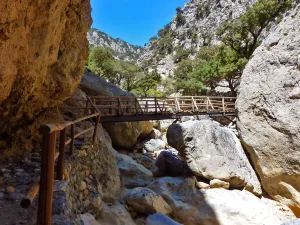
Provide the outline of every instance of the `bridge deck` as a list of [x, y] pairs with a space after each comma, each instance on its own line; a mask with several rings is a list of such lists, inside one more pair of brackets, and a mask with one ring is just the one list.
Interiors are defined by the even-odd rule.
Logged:
[[[151, 120], [178, 119], [183, 116], [188, 116], [207, 115], [212, 117], [217, 116], [235, 116], [235, 102], [236, 98], [232, 97], [185, 96], [179, 97], [155, 98], [157, 97], [149, 98], [139, 98], [128, 96], [93, 96], [86, 99], [88, 100], [80, 99], [80, 101], [86, 101], [86, 105], [84, 115], [91, 113], [101, 112], [101, 116], [100, 123], [117, 122], [146, 121]], [[72, 107], [77, 109], [79, 107]]]

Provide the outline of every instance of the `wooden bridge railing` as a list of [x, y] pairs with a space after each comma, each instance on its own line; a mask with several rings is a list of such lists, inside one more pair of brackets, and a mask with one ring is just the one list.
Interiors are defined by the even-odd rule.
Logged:
[[157, 97], [151, 98], [139, 98], [124, 96], [111, 97], [101, 96], [94, 96], [90, 97], [93, 104], [102, 114], [102, 116], [130, 115], [151, 114], [162, 114], [186, 112], [205, 112], [209, 113], [214, 112], [224, 113], [229, 112], [234, 112], [235, 108], [235, 102], [236, 98], [232, 97], [219, 97], [197, 96], [191, 96], [173, 97], [161, 98]]
[[[63, 180], [65, 150], [67, 145], [69, 145], [69, 153], [71, 156], [74, 152], [75, 139], [93, 130], [92, 142], [95, 143], [97, 133], [100, 120], [101, 114], [96, 108], [93, 109], [98, 112], [91, 115], [85, 116], [77, 120], [58, 124], [48, 124], [40, 127], [40, 132], [43, 136], [43, 144], [41, 162], [41, 172], [40, 176], [21, 202], [21, 206], [24, 208], [29, 208], [37, 194], [39, 193], [38, 212], [37, 225], [52, 225], [52, 208], [53, 188], [55, 169], [55, 162], [57, 159], [56, 180]], [[76, 125], [83, 121], [90, 120], [95, 119], [94, 125], [80, 132], [76, 133]], [[57, 151], [57, 133], [59, 133], [59, 138], [58, 151]], [[70, 138], [67, 138], [67, 129], [70, 129]], [[81, 99], [76, 99], [79, 101], [85, 101]]]

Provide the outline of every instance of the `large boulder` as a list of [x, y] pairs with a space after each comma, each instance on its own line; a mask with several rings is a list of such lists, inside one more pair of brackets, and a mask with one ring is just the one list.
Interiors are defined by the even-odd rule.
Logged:
[[172, 209], [172, 213], [171, 217], [178, 222], [187, 225], [263, 225], [278, 225], [282, 222], [274, 213], [273, 209], [251, 193], [247, 191], [217, 189], [197, 190], [195, 187], [195, 180], [191, 178], [178, 178], [164, 177], [148, 185], [147, 188], [151, 189], [161, 196], [162, 196]]
[[297, 220], [292, 220], [284, 223], [280, 225], [300, 225], [300, 219], [295, 219]]
[[146, 151], [154, 153], [154, 152], [164, 149], [166, 147], [166, 143], [163, 141], [159, 139], [152, 139], [148, 141], [144, 144], [144, 147]]
[[111, 123], [103, 124], [103, 126], [111, 137], [113, 146], [117, 148], [122, 148], [129, 149], [133, 147], [138, 141], [139, 138], [142, 139], [147, 137], [152, 131], [152, 126], [150, 122], [146, 121], [142, 121], [140, 122], [131, 122]]
[[81, 89], [90, 96], [133, 96], [133, 94], [131, 94], [119, 88], [115, 85], [106, 81], [106, 79], [99, 76], [91, 72], [89, 72], [85, 71], [84, 75], [81, 80], [80, 85]]
[[89, 53], [88, 44], [86, 34], [92, 22], [90, 14], [91, 10], [90, 1], [72, 0], [38, 0], [26, 1], [11, 0], [7, 1], [0, 1], [0, 77], [0, 137], [0, 158], [22, 153], [33, 149], [33, 144], [37, 139], [37, 129], [40, 124], [58, 120], [48, 114], [50, 108], [55, 107], [71, 96], [81, 80], [84, 66]]
[[92, 215], [88, 213], [84, 214], [83, 214], [79, 216], [80, 225], [100, 225]]
[[185, 156], [188, 165], [194, 173], [196, 175], [202, 176], [210, 180], [217, 179], [229, 182], [231, 188], [244, 188], [258, 195], [262, 192], [259, 181], [246, 156], [239, 140], [233, 132], [229, 128], [223, 127], [217, 122], [210, 120], [202, 120], [200, 121], [189, 121], [178, 124], [174, 124], [170, 126], [167, 133], [168, 143], [180, 152], [180, 154]]
[[289, 206], [300, 217], [300, 109], [300, 33], [299, 29], [300, 25], [300, 12], [299, 7], [293, 12], [291, 12], [263, 42], [261, 46], [255, 51], [242, 76], [237, 102], [238, 117], [237, 124], [243, 143], [250, 155], [254, 166], [259, 175], [264, 189], [275, 199]]
[[129, 156], [117, 153], [116, 154], [118, 167], [121, 175], [123, 184], [127, 188], [144, 187], [153, 181], [153, 179], [152, 172], [150, 171], [140, 164], [139, 164]]
[[105, 204], [99, 216], [97, 216], [97, 221], [102, 225], [136, 225], [132, 218], [130, 214], [125, 208], [124, 206], [118, 203], [114, 205], [109, 204]]
[[146, 225], [182, 225], [178, 223], [167, 216], [162, 214], [156, 213], [148, 217], [146, 221]]
[[131, 190], [130, 190], [128, 194], [125, 197], [126, 204], [135, 212], [143, 214], [147, 214], [150, 215], [154, 213], [159, 213], [167, 215], [171, 213], [171, 209], [169, 205], [165, 202], [163, 198], [151, 190], [147, 188], [135, 188]]

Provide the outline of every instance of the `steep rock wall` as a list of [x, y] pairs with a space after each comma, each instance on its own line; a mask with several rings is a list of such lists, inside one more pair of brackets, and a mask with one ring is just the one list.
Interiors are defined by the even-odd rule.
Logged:
[[0, 2], [0, 105], [0, 153], [7, 156], [14, 154], [14, 149], [18, 149], [18, 154], [27, 150], [31, 150], [33, 146], [29, 140], [36, 131], [38, 124], [45, 121], [45, 112], [50, 108], [54, 107], [71, 96], [81, 79], [85, 61], [88, 55], [88, 45], [86, 34], [91, 24], [90, 9], [90, 1], [74, 0], [42, 0], [21, 1], [12, 0]]
[[243, 74], [237, 101], [238, 117], [238, 127], [243, 141], [249, 152], [254, 165], [261, 179], [263, 188], [275, 199], [289, 206], [295, 212], [297, 216], [300, 216], [300, 154], [299, 150], [300, 146], [300, 60], [300, 37], [299, 33], [300, 19], [300, 11], [298, 7], [285, 18], [254, 53], [253, 57], [248, 64]]

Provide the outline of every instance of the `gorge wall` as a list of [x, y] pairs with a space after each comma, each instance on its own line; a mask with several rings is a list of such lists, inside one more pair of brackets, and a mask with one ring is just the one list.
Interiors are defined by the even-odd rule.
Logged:
[[300, 155], [299, 151], [300, 145], [300, 110], [300, 57], [300, 40], [299, 36], [300, 16], [299, 7], [292, 10], [276, 28], [263, 42], [261, 46], [255, 51], [253, 56], [243, 73], [237, 101], [238, 119], [238, 127], [244, 144], [251, 156], [252, 161], [260, 177], [264, 189], [275, 199], [289, 206], [297, 216], [300, 216]]
[[90, 14], [91, 10], [90, 1], [72, 0], [44, 0], [20, 1], [0, 1], [0, 79], [0, 86], [1, 90], [0, 97], [0, 151], [1, 157], [12, 155], [16, 151], [20, 153], [33, 148], [30, 140], [37, 131], [38, 124], [47, 121], [46, 117], [48, 109], [56, 106], [67, 98], [71, 96], [81, 79], [85, 62], [89, 53], [86, 35], [92, 22]]
[[93, 28], [91, 28], [87, 35], [87, 38], [89, 42], [91, 48], [94, 47], [99, 46], [111, 48], [116, 59], [127, 61], [129, 61], [136, 62], [143, 52], [145, 50], [142, 47], [130, 44], [127, 42], [119, 38], [114, 38], [107, 34], [97, 29]]

